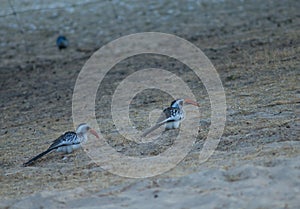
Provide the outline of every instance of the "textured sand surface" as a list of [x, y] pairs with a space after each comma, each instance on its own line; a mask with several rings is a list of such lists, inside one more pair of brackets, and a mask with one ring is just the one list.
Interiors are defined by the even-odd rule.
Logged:
[[[26, 1], [12, 1], [16, 16], [7, 1], [1, 6], [0, 31], [0, 87], [1, 100], [0, 161], [1, 175], [0, 208], [188, 208], [299, 208], [300, 186], [299, 96], [300, 30], [299, 1], [154, 1], [150, 3], [127, 1], [68, 1], [52, 3], [47, 1], [34, 4]], [[96, 109], [97, 120], [108, 143], [121, 154], [132, 156], [146, 155], [150, 156], [162, 153], [172, 145], [173, 141], [163, 140], [152, 146], [140, 146], [125, 139], [116, 133], [109, 112], [109, 100], [116, 87], [126, 76], [138, 69], [155, 67], [177, 72], [196, 92], [195, 96], [201, 105], [199, 133], [191, 151], [181, 163], [170, 171], [159, 176], [143, 179], [130, 179], [111, 174], [90, 160], [86, 152], [80, 150], [70, 155], [50, 154], [29, 167], [21, 167], [22, 163], [48, 147], [51, 141], [67, 130], [73, 130], [72, 115], [72, 95], [76, 79], [83, 65], [96, 50], [105, 44], [121, 36], [144, 31], [155, 31], [175, 34], [193, 43], [207, 55], [217, 70], [223, 83], [227, 101], [227, 120], [223, 136], [214, 154], [204, 163], [198, 163], [198, 157], [206, 138], [210, 122], [210, 102], [204, 86], [188, 72], [188, 67], [175, 60], [156, 55], [141, 55], [122, 61], [108, 74], [97, 94]], [[130, 117], [140, 131], [148, 126], [144, 116], [141, 112], [147, 112], [153, 107], [162, 108], [169, 104], [170, 98], [154, 93], [146, 92], [133, 100]], [[68, 49], [59, 52], [54, 44], [58, 34], [65, 34], [71, 43]]]

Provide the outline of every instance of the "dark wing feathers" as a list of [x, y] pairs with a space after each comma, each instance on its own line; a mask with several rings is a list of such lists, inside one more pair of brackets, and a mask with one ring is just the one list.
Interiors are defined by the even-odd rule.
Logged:
[[49, 148], [47, 149], [53, 149], [57, 148], [61, 146], [66, 146], [80, 143], [78, 139], [77, 141], [77, 134], [74, 132], [66, 132], [66, 133], [60, 136], [60, 137], [53, 141], [53, 142]]
[[155, 125], [145, 131], [141, 136], [144, 137], [150, 133], [151, 132], [158, 128], [162, 125], [166, 123], [175, 121], [178, 119], [174, 116], [178, 115], [179, 112], [180, 114], [180, 109], [178, 108], [173, 107], [169, 107], [165, 109], [164, 109], [157, 121]]

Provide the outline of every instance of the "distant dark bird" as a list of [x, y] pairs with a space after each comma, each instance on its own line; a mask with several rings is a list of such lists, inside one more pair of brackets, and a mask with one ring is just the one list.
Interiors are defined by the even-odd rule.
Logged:
[[185, 112], [184, 114], [183, 105], [186, 104], [190, 104], [195, 106], [199, 106], [200, 105], [196, 102], [189, 99], [177, 99], [172, 102], [170, 106], [163, 110], [155, 125], [152, 127], [146, 130], [142, 135], [143, 138], [151, 132], [158, 128], [162, 125], [165, 125], [165, 129], [175, 129], [179, 128], [181, 122], [184, 118]]
[[68, 42], [67, 38], [64, 36], [61, 35], [57, 38], [56, 43], [56, 44], [59, 49], [59, 50], [67, 48], [69, 43]]
[[85, 123], [81, 124], [77, 127], [76, 132], [70, 131], [67, 132], [62, 135], [55, 140], [53, 142], [49, 148], [45, 151], [34, 157], [22, 165], [27, 166], [31, 164], [38, 159], [50, 152], [55, 150], [58, 152], [70, 153], [77, 149], [81, 147], [81, 143], [87, 140], [87, 133], [89, 132], [99, 138], [99, 137], [95, 130], [91, 129], [89, 125]]

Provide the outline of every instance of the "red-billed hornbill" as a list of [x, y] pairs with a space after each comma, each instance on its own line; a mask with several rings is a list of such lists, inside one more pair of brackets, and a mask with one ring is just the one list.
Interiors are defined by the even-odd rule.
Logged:
[[181, 121], [184, 119], [185, 115], [183, 108], [183, 105], [186, 104], [190, 104], [195, 106], [199, 106], [200, 105], [196, 102], [192, 100], [188, 99], [177, 99], [172, 102], [170, 106], [163, 110], [162, 114], [161, 115], [154, 126], [146, 130], [142, 135], [143, 138], [151, 132], [158, 128], [162, 125], [165, 125], [165, 129], [175, 129], [179, 128]]
[[49, 148], [45, 151], [34, 157], [27, 162], [22, 165], [27, 166], [31, 164], [38, 159], [50, 152], [55, 150], [55, 151], [59, 152], [70, 153], [77, 149], [81, 147], [81, 143], [87, 140], [87, 133], [89, 132], [99, 138], [98, 134], [95, 130], [91, 129], [89, 125], [85, 123], [83, 123], [77, 126], [76, 132], [70, 131], [67, 132], [62, 135], [55, 140], [53, 142]]

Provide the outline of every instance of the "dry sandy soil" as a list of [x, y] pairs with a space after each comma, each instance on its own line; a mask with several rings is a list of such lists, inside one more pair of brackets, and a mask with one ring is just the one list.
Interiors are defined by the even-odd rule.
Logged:
[[[13, 1], [2, 2], [0, 12], [0, 47], [1, 122], [0, 139], [1, 197], [0, 208], [193, 208], [299, 208], [300, 186], [299, 94], [300, 42], [300, 2], [296, 0], [272, 1], [207, 1], [153, 1], [149, 2], [135, 1], [86, 1], [47, 2]], [[129, 58], [121, 62], [108, 73], [97, 95], [96, 104], [96, 116], [103, 135], [109, 144], [121, 154], [135, 156], [141, 155], [154, 156], [167, 150], [174, 142], [165, 140], [153, 146], [140, 146], [125, 139], [115, 131], [109, 111], [111, 96], [122, 79], [139, 69], [153, 67], [167, 69], [183, 77], [201, 105], [200, 112], [199, 134], [191, 151], [175, 168], [156, 177], [136, 179], [122, 177], [110, 173], [91, 161], [86, 152], [80, 150], [68, 156], [52, 153], [28, 167], [22, 167], [22, 163], [48, 147], [51, 141], [67, 130], [73, 130], [72, 111], [72, 96], [76, 79], [83, 65], [98, 48], [121, 36], [144, 31], [154, 31], [174, 34], [191, 42], [201, 49], [211, 61], [220, 75], [226, 93], [227, 111], [226, 126], [219, 145], [211, 157], [204, 163], [198, 163], [198, 157], [206, 138], [210, 122], [210, 105], [207, 93], [201, 82], [193, 77], [188, 67], [173, 59], [156, 55], [142, 55]], [[132, 100], [130, 117], [137, 128], [141, 130], [148, 126], [142, 113], [154, 108], [162, 108], [170, 103], [171, 98], [161, 92], [146, 92]], [[71, 45], [65, 50], [59, 51], [54, 44], [58, 34], [65, 34]]]

